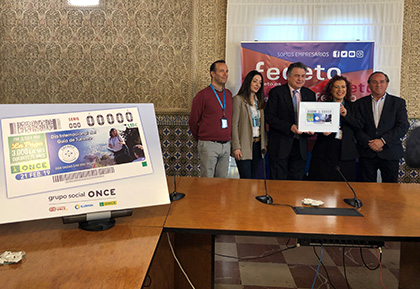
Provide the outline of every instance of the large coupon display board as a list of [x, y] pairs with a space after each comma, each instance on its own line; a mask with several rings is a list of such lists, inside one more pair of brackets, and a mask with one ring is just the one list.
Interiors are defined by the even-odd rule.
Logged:
[[370, 94], [367, 84], [368, 77], [373, 71], [373, 62], [374, 42], [241, 42], [241, 72], [242, 82], [248, 72], [252, 70], [258, 70], [264, 75], [265, 95], [268, 95], [268, 91], [273, 87], [287, 83], [287, 67], [292, 63], [297, 62], [301, 62], [308, 66], [308, 71], [305, 86], [312, 89], [319, 98], [323, 89], [330, 78], [337, 74], [346, 76], [351, 83], [352, 101], [364, 96]]
[[[1, 136], [0, 149], [1, 166], [0, 171], [0, 223], [12, 222], [35, 219], [76, 215], [87, 213], [125, 209], [170, 203], [153, 104], [40, 104], [38, 105], [0, 105]], [[123, 140], [125, 144], [117, 152], [110, 144], [111, 136], [115, 138], [115, 131], [120, 136], [115, 139]]]

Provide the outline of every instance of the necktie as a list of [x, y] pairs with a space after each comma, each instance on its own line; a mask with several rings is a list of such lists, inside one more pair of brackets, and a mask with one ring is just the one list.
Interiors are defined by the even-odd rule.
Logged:
[[297, 92], [296, 90], [293, 90], [293, 104], [295, 116], [295, 123], [297, 123], [297, 94], [296, 96]]

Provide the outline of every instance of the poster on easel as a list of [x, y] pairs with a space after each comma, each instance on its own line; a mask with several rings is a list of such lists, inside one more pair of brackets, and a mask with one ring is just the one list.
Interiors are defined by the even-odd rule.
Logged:
[[153, 105], [149, 104], [77, 104], [73, 105], [57, 104], [38, 105], [0, 105], [1, 138], [0, 149], [2, 164], [0, 175], [2, 179], [0, 194], [0, 223], [70, 215], [164, 204], [169, 203], [168, 190]]

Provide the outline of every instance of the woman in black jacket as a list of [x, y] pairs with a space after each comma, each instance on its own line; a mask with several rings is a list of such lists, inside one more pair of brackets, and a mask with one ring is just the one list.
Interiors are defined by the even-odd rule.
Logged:
[[356, 115], [355, 103], [351, 102], [350, 82], [343, 76], [336, 75], [329, 80], [322, 93], [321, 101], [340, 102], [340, 130], [336, 133], [318, 133], [316, 142], [313, 148], [308, 178], [309, 180], [324, 181], [341, 181], [343, 180], [337, 169], [338, 167], [349, 181], [356, 181], [356, 159], [358, 156], [358, 152], [356, 144], [355, 133], [360, 127], [360, 123]]

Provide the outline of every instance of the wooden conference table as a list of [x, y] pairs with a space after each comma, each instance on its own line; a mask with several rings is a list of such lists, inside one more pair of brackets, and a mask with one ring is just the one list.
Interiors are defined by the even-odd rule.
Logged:
[[[212, 247], [208, 236], [220, 234], [270, 235], [274, 236], [334, 238], [383, 241], [401, 241], [400, 288], [420, 288], [418, 277], [420, 273], [420, 248], [416, 242], [420, 241], [420, 184], [398, 184], [352, 183], [353, 188], [363, 203], [363, 207], [358, 210], [364, 217], [340, 216], [296, 215], [290, 206], [267, 205], [256, 200], [254, 196], [265, 195], [264, 180], [213, 179], [184, 177], [177, 180], [177, 191], [187, 194], [184, 199], [172, 203], [165, 225], [165, 231], [175, 232], [175, 244], [180, 261], [184, 266], [196, 288], [210, 288], [212, 270], [208, 252]], [[267, 181], [268, 192], [276, 204], [285, 204], [295, 206], [302, 206], [301, 199], [308, 198], [323, 200], [326, 207], [350, 208], [342, 199], [352, 198], [353, 194], [347, 184], [342, 182]], [[175, 288], [189, 288], [184, 278], [176, 276]], [[170, 185], [170, 191], [174, 190]]]
[[[169, 249], [166, 231], [174, 246], [177, 255], [196, 288], [212, 288], [214, 234], [236, 234], [296, 237], [327, 237], [384, 241], [401, 241], [400, 288], [418, 288], [417, 280], [420, 273], [420, 251], [417, 243], [420, 238], [420, 186], [416, 184], [381, 184], [351, 183], [363, 204], [359, 211], [364, 217], [334, 216], [316, 216], [296, 215], [289, 206], [268, 205], [258, 202], [254, 196], [265, 195], [263, 180], [214, 179], [187, 177], [179, 177], [177, 181], [177, 191], [187, 194], [184, 198], [169, 205], [135, 209], [132, 217], [119, 218], [115, 227], [104, 232], [88, 232], [77, 229], [77, 225], [63, 225], [60, 218], [0, 225], [0, 250], [25, 250], [28, 254], [20, 263], [0, 267], [0, 288], [141, 288], [142, 284], [150, 284], [149, 288], [189, 288], [184, 276], [180, 273]], [[326, 207], [349, 208], [341, 199], [353, 197], [352, 193], [345, 183], [278, 181], [267, 181], [268, 193], [273, 197], [274, 203], [300, 206], [303, 198], [323, 199]], [[173, 183], [169, 179], [169, 192], [173, 192]]]
[[23, 250], [27, 253], [20, 263], [0, 266], [0, 289], [62, 289], [89, 288], [116, 289], [141, 288], [163, 229], [163, 225], [170, 205], [134, 209], [131, 217], [118, 218], [116, 226], [109, 230], [98, 232], [83, 231], [77, 228], [77, 224], [63, 224], [61, 218], [6, 224], [0, 225], [0, 253], [6, 250], [18, 251]]

